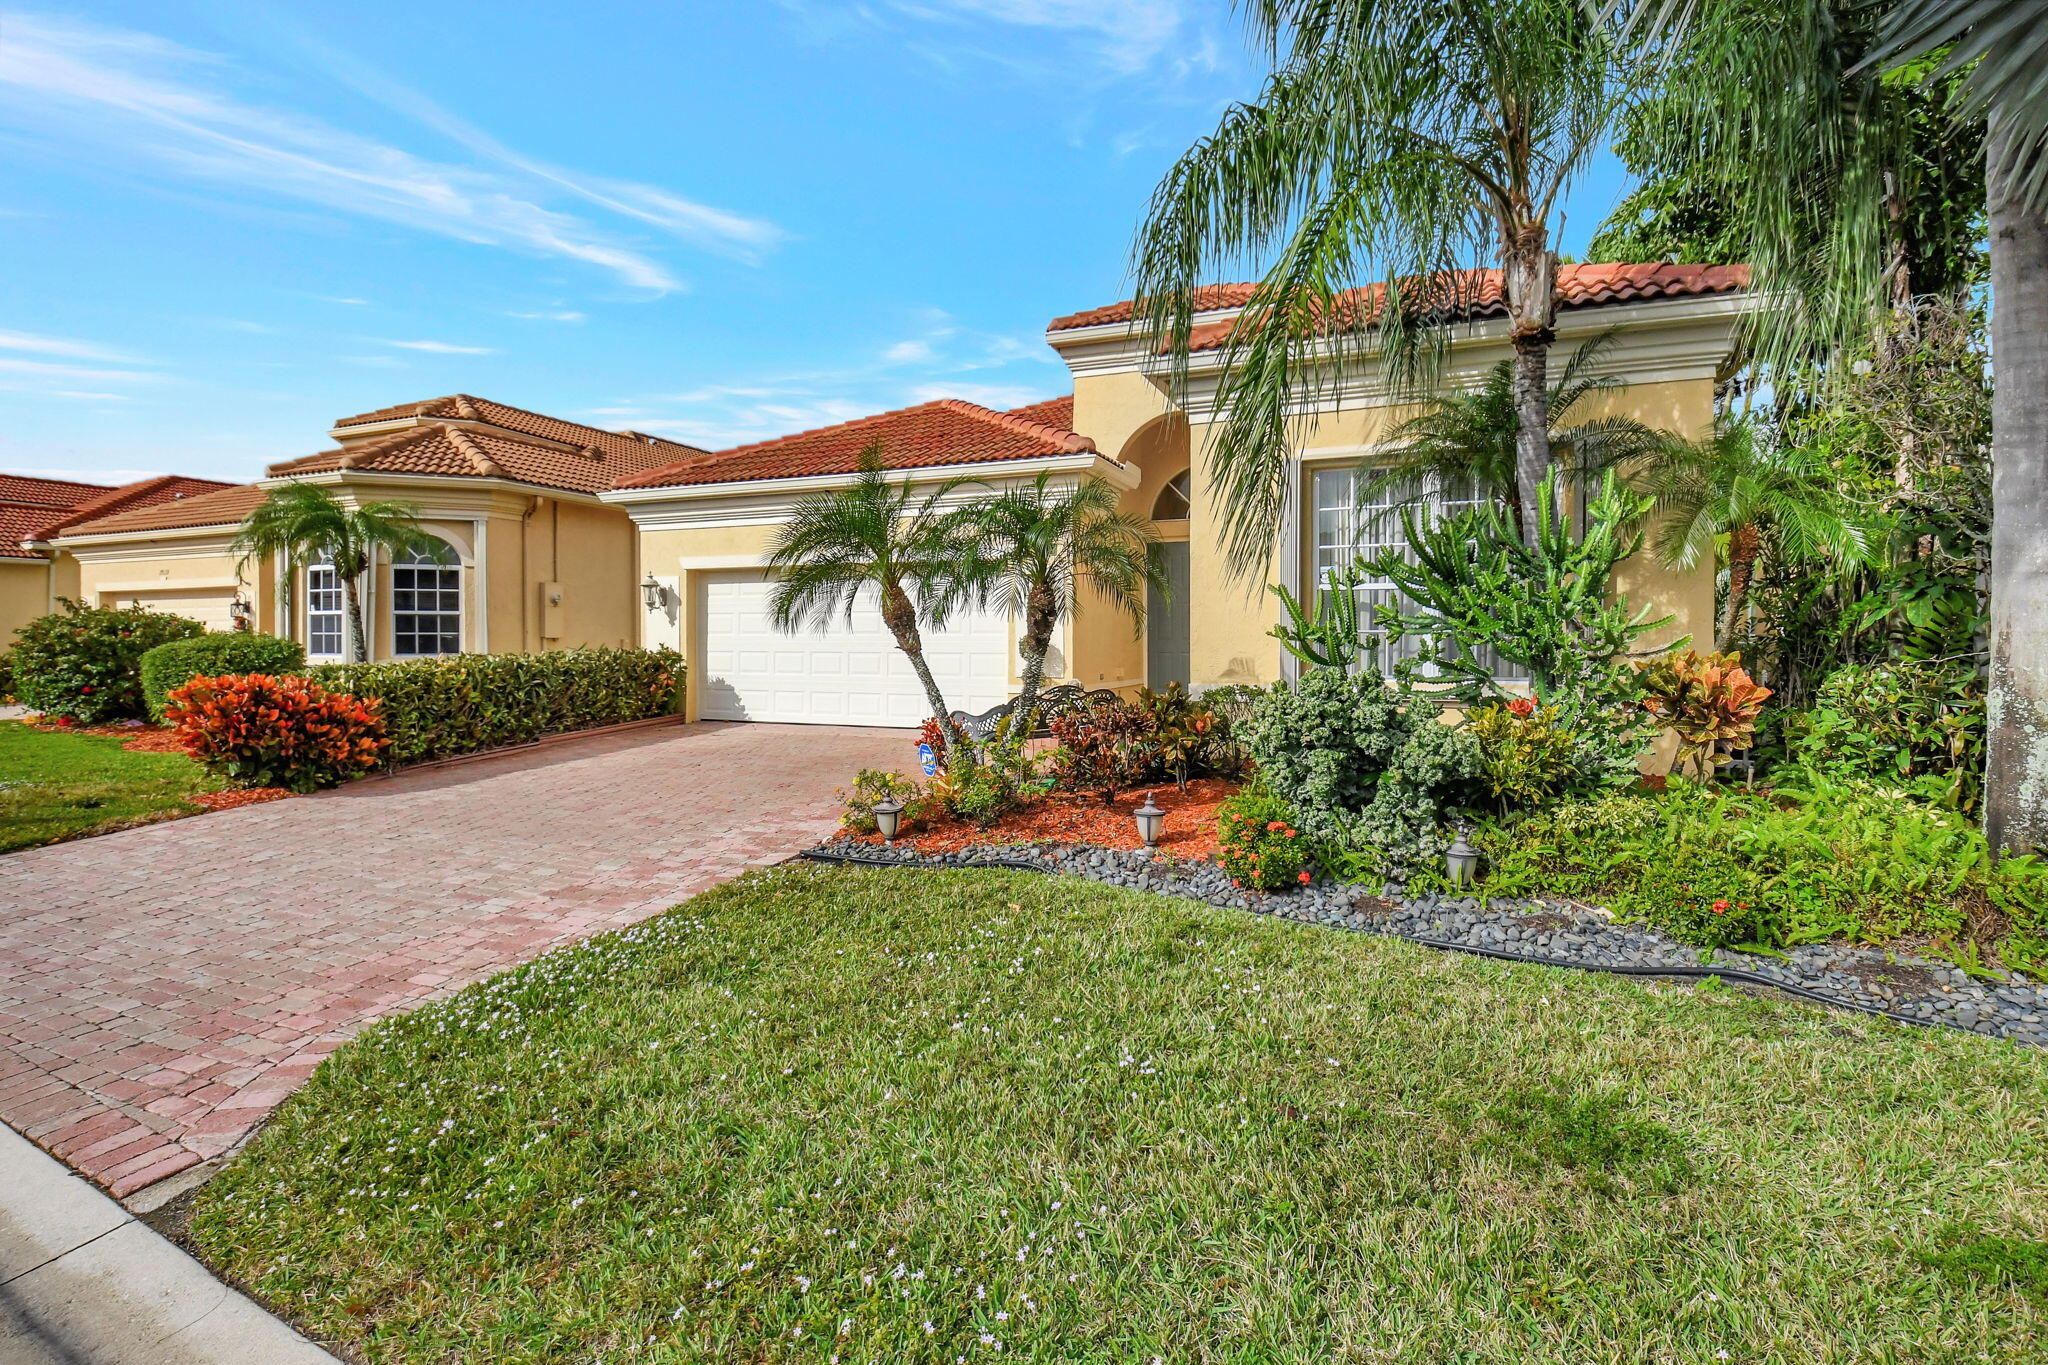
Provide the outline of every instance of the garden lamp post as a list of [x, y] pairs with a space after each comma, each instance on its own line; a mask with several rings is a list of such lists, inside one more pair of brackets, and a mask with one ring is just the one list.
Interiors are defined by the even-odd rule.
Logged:
[[885, 844], [892, 844], [900, 828], [900, 819], [905, 805], [893, 797], [886, 797], [872, 807], [872, 811], [878, 830], [885, 839]]
[[1143, 805], [1132, 813], [1141, 840], [1148, 849], [1156, 846], [1163, 831], [1165, 811], [1157, 806], [1153, 792], [1149, 792]]
[[1478, 851], [1470, 845], [1466, 838], [1466, 827], [1461, 823], [1457, 829], [1453, 843], [1446, 852], [1446, 867], [1449, 880], [1456, 887], [1468, 887], [1475, 881], [1479, 858]]

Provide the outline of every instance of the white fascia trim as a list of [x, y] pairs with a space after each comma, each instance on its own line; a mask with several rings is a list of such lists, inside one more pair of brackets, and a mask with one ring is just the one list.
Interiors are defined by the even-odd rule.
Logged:
[[[510, 479], [479, 476], [426, 474], [363, 469], [335, 469], [296, 475], [275, 475], [254, 481], [256, 487], [268, 489], [291, 483], [345, 485], [352, 482], [387, 481], [456, 490], [508, 490], [523, 495], [538, 495], [590, 506], [603, 506], [598, 495]], [[444, 519], [465, 520], [470, 512], [449, 512]], [[429, 509], [421, 514], [429, 518], [439, 515]]]
[[[641, 529], [678, 529], [689, 526], [773, 524], [786, 520], [790, 502], [797, 497], [852, 486], [860, 475], [851, 473], [789, 478], [613, 490], [600, 496], [603, 503], [623, 507]], [[1094, 452], [1080, 452], [1068, 455], [889, 471], [910, 484], [939, 484], [958, 479], [995, 485], [1031, 478], [1043, 473], [1097, 476], [1126, 491], [1137, 486], [1141, 476], [1137, 469]]]

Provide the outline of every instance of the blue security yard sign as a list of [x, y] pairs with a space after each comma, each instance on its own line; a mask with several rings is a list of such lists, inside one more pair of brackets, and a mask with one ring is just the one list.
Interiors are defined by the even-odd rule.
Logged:
[[929, 743], [920, 742], [918, 746], [922, 771], [927, 778], [937, 775], [938, 768], [933, 750]]

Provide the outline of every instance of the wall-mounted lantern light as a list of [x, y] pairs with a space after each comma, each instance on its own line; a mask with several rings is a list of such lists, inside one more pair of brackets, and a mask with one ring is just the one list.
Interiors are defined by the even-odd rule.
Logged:
[[1449, 880], [1454, 886], [1465, 887], [1472, 885], [1476, 878], [1479, 860], [1479, 852], [1466, 841], [1466, 827], [1461, 824], [1457, 829], [1454, 841], [1446, 853], [1446, 867]]
[[1156, 847], [1162, 833], [1165, 811], [1157, 806], [1153, 792], [1148, 792], [1145, 804], [1132, 813], [1139, 836], [1146, 847]]
[[657, 581], [650, 571], [643, 582], [639, 585], [642, 591], [646, 610], [652, 612], [662, 608], [665, 604], [666, 593], [663, 585]]
[[239, 592], [230, 604], [230, 612], [233, 629], [238, 632], [247, 632], [253, 629], [253, 607]]
[[873, 806], [872, 811], [878, 831], [882, 834], [886, 843], [892, 844], [899, 830], [904, 804], [892, 797], [888, 797]]

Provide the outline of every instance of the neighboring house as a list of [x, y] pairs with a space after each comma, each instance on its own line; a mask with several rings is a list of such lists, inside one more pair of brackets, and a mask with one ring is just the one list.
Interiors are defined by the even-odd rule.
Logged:
[[330, 567], [302, 565], [287, 592], [281, 592], [281, 564], [242, 564], [230, 544], [267, 489], [290, 479], [329, 486], [345, 501], [402, 500], [418, 506], [424, 527], [441, 542], [438, 552], [377, 564], [362, 595], [373, 660], [471, 652], [513, 652], [637, 642], [641, 631], [635, 531], [625, 514], [600, 502], [596, 494], [647, 468], [702, 454], [694, 447], [644, 434], [603, 430], [466, 395], [456, 395], [342, 418], [330, 431], [336, 448], [275, 464], [253, 485], [222, 485], [197, 496], [72, 520], [53, 543], [77, 562], [77, 596], [100, 605], [140, 603], [228, 629], [243, 614], [257, 629], [301, 639], [313, 659], [337, 659], [343, 651], [342, 593]]
[[[1277, 618], [1267, 582], [1300, 588], [1386, 540], [1363, 541], [1356, 470], [1381, 450], [1386, 432], [1409, 412], [1372, 365], [1352, 364], [1320, 405], [1303, 413], [1291, 509], [1267, 574], [1233, 577], [1224, 560], [1218, 510], [1203, 470], [1225, 340], [1253, 285], [1214, 286], [1191, 340], [1189, 402], [1169, 402], [1162, 364], [1128, 301], [1053, 320], [1047, 340], [1073, 373], [1074, 395], [1001, 414], [966, 402], [941, 401], [713, 454], [695, 454], [623, 479], [602, 500], [626, 509], [640, 528], [641, 569], [660, 589], [645, 639], [678, 647], [690, 662], [687, 708], [693, 718], [915, 725], [927, 710], [918, 687], [871, 606], [821, 632], [783, 636], [769, 627], [762, 557], [794, 499], [848, 482], [861, 447], [879, 439], [889, 464], [923, 486], [966, 475], [997, 482], [1047, 471], [1109, 479], [1125, 490], [1125, 506], [1158, 522], [1172, 597], [1153, 602], [1144, 631], [1087, 594], [1048, 662], [1051, 679], [1119, 689], [1181, 681], [1197, 687], [1274, 681], [1292, 666], [1269, 630]], [[1595, 396], [1584, 415], [1621, 413], [1688, 435], [1711, 429], [1715, 382], [1733, 356], [1735, 325], [1752, 304], [1743, 267], [1571, 265], [1560, 270], [1559, 364], [1574, 344], [1610, 328], [1619, 334], [1600, 367], [1622, 385]], [[934, 670], [952, 706], [978, 711], [1008, 697], [1015, 682], [1014, 632], [1008, 620], [970, 614], [925, 637]], [[1677, 616], [1671, 633], [1712, 639], [1713, 566], [1676, 574], [1640, 558], [1621, 573], [1622, 590]], [[1445, 384], [1472, 380], [1509, 353], [1496, 272], [1484, 272], [1442, 371]], [[1436, 490], [1440, 503], [1456, 506], [1458, 490]]]
[[0, 474], [0, 653], [10, 648], [16, 628], [55, 609], [59, 597], [76, 598], [80, 594], [78, 561], [52, 546], [52, 541], [69, 526], [84, 520], [180, 500], [233, 486], [224, 482], [170, 475], [157, 476], [116, 486]]

